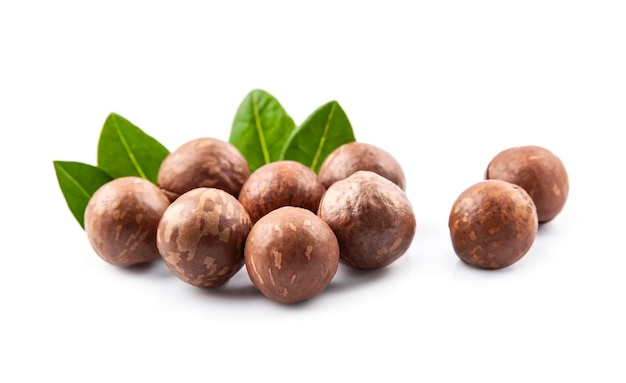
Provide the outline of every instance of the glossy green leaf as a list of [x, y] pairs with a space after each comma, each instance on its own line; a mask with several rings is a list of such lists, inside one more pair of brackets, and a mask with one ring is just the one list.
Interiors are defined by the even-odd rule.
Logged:
[[275, 97], [263, 90], [255, 89], [248, 93], [240, 105], [236, 113], [231, 130], [229, 142], [238, 148], [247, 161], [252, 172], [263, 165], [280, 159], [283, 147], [287, 139], [295, 128], [295, 123]]
[[84, 213], [89, 200], [96, 190], [107, 182], [111, 181], [112, 177], [103, 170], [91, 165], [78, 162], [58, 161], [53, 161], [54, 166], [58, 182], [66, 201], [67, 205], [78, 222], [84, 229]]
[[114, 178], [126, 176], [138, 176], [149, 180], [156, 184], [158, 171], [162, 161], [169, 153], [168, 149], [152, 137], [123, 117], [115, 113], [111, 113], [107, 118], [102, 129], [98, 144], [98, 167], [104, 170]]
[[355, 136], [350, 122], [345, 112], [337, 101], [332, 101], [323, 105], [316, 110], [299, 126], [295, 129], [283, 148], [281, 159], [294, 160], [302, 163], [308, 166], [317, 173], [324, 159], [335, 149], [343, 144], [355, 141]]

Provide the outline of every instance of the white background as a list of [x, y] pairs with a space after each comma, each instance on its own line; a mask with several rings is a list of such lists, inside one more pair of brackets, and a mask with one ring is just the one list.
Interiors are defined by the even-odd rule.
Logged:
[[[0, 90], [2, 237], [0, 289], [0, 381], [351, 381], [468, 381], [501, 382], [569, 381], [622, 382], [626, 379], [624, 208], [624, 127], [626, 123], [626, 11], [623, 1], [328, 1], [305, 2], [160, 2], [3, 1], [0, 5]], [[393, 153], [403, 166], [419, 227], [410, 249], [400, 260], [379, 272], [357, 273], [342, 267], [326, 291], [304, 304], [287, 307], [264, 298], [251, 284], [244, 269], [220, 289], [205, 291], [178, 280], [160, 263], [138, 270], [120, 270], [97, 257], [65, 203], [52, 166], [53, 159], [95, 164], [98, 135], [108, 113], [117, 111], [172, 150], [186, 141], [205, 135], [226, 140], [239, 102], [254, 87], [272, 92], [298, 124], [325, 102], [337, 99], [349, 116], [358, 140], [378, 145]], [[563, 212], [541, 228], [533, 247], [522, 260], [509, 268], [492, 272], [474, 270], [459, 261], [452, 249], [446, 221], [453, 201], [464, 189], [481, 180], [487, 163], [499, 150], [528, 143], [546, 147], [562, 159], [570, 175], [570, 195]]]

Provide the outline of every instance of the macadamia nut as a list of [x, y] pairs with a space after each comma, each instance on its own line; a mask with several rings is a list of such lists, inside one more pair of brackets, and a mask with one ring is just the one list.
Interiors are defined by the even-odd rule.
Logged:
[[355, 141], [341, 145], [329, 154], [321, 165], [318, 175], [321, 182], [327, 189], [332, 184], [337, 181], [345, 178], [359, 170], [365, 170], [374, 172], [390, 180], [399, 186], [402, 190], [406, 189], [405, 175], [398, 161], [388, 152], [379, 147], [369, 144]]
[[519, 261], [530, 249], [535, 239], [538, 227], [538, 220], [535, 206], [531, 198], [526, 191], [519, 186], [505, 181], [497, 180], [485, 180], [471, 186], [461, 193], [453, 204], [449, 218], [449, 227], [453, 248], [460, 259], [470, 265], [484, 269], [500, 269], [511, 265]]
[[416, 231], [416, 221], [412, 206], [405, 193], [398, 185], [378, 174], [370, 171], [357, 171], [346, 178], [335, 182], [328, 188], [320, 203], [318, 214], [330, 226], [337, 236], [341, 251], [341, 259], [351, 266], [360, 269], [372, 269], [385, 267], [398, 259], [408, 250]]
[[244, 243], [252, 225], [248, 214], [238, 201], [230, 194], [223, 190], [214, 188], [196, 188], [181, 195], [165, 211], [159, 223], [157, 233], [157, 244], [159, 252], [169, 269], [183, 281], [198, 287], [216, 287], [222, 285], [243, 267], [243, 260]]
[[93, 194], [88, 203], [85, 212], [85, 230], [90, 243], [97, 254], [106, 261], [116, 266], [125, 267], [151, 262], [160, 257], [156, 244], [156, 238], [157, 226], [163, 213], [169, 205], [169, 200], [159, 188], [148, 180], [137, 177], [121, 177], [108, 182], [102, 186]]
[[311, 298], [322, 292], [329, 284], [336, 273], [339, 262], [339, 245], [336, 237], [330, 227], [310, 210], [298, 207], [286, 206], [274, 210], [263, 216], [253, 227], [247, 239], [245, 247], [245, 265], [252, 282], [264, 295], [278, 302], [289, 304], [300, 302]]
[[239, 196], [239, 200], [249, 214], [253, 223], [269, 212], [283, 206], [292, 206], [305, 208], [316, 214], [319, 202], [325, 190], [314, 171], [301, 163], [290, 160], [282, 160], [263, 165], [251, 174], [242, 187]]
[[235, 146], [225, 141], [213, 138], [198, 138], [185, 143], [167, 156], [160, 165], [158, 176], [158, 184], [172, 201], [182, 194], [192, 189], [200, 187], [209, 187], [221, 189], [237, 197], [243, 184], [250, 174], [247, 161]]
[[537, 209], [538, 218], [540, 223], [548, 222], [556, 217], [564, 207], [569, 193], [569, 181], [567, 172], [561, 160], [547, 149], [537, 146], [521, 146], [507, 149], [497, 154], [488, 165], [485, 175], [485, 179], [497, 179], [507, 181], [520, 186], [530, 195]]

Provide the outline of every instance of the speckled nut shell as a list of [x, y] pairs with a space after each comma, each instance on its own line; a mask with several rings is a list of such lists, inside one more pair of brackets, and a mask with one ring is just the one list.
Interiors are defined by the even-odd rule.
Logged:
[[245, 247], [245, 263], [248, 274], [254, 285], [266, 296], [280, 303], [291, 304], [307, 300], [321, 293], [330, 283], [338, 268], [339, 260], [339, 245], [334, 233], [328, 225], [308, 209], [286, 206], [272, 211], [262, 217], [253, 227], [247, 239]]
[[243, 267], [243, 246], [252, 225], [247, 213], [232, 195], [220, 189], [212, 188], [197, 188], [183, 194], [170, 205], [164, 213], [158, 226], [157, 237], [157, 245], [160, 253], [171, 272], [183, 281], [198, 287], [216, 287], [222, 285]]
[[355, 268], [362, 269], [373, 269], [385, 267], [401, 257], [409, 248], [416, 230], [416, 221], [412, 206], [403, 190], [395, 183], [371, 171], [357, 171], [346, 178], [333, 183], [327, 190], [320, 203], [318, 214], [334, 231], [339, 241], [342, 261]]
[[252, 173], [242, 187], [238, 199], [249, 214], [253, 223], [269, 212], [284, 206], [293, 206], [305, 208], [316, 213], [321, 198], [325, 190], [314, 171], [301, 163], [296, 161], [288, 160], [282, 160], [265, 164]]
[[250, 174], [248, 164], [246, 160], [236, 147], [229, 143], [215, 138], [198, 138], [184, 144], [169, 154], [162, 162], [158, 174], [158, 184], [172, 202], [182, 194], [192, 189], [200, 187], [211, 187], [221, 189], [237, 197], [243, 184]]
[[328, 155], [322, 164], [318, 173], [319, 178], [322, 184], [327, 188], [332, 184], [337, 181], [345, 178], [357, 171], [362, 170], [366, 170], [374, 172], [390, 180], [399, 186], [402, 190], [406, 189], [405, 175], [398, 161], [388, 152], [379, 147], [369, 144], [361, 142], [350, 142], [340, 146]]
[[91, 197], [86, 207], [84, 219], [86, 234], [91, 245], [97, 254], [106, 261], [116, 266], [125, 267], [152, 262], [160, 256], [156, 244], [156, 233], [159, 220], [169, 204], [169, 200], [156, 185], [145, 179], [137, 177], [123, 177], [112, 180], [100, 187]]
[[519, 185], [531, 196], [537, 209], [538, 218], [540, 223], [548, 222], [556, 217], [561, 211], [568, 197], [569, 185], [568, 175], [564, 166], [560, 159], [547, 149], [537, 146], [521, 146], [507, 149], [497, 154], [488, 165], [485, 175], [485, 179], [499, 179]]
[[471, 186], [461, 193], [453, 205], [449, 218], [449, 227], [453, 248], [460, 259], [470, 265], [484, 269], [499, 269], [507, 267], [519, 261], [530, 249], [535, 239], [538, 226], [538, 220], [536, 211], [533, 201], [525, 190], [518, 186], [501, 180], [485, 180]]

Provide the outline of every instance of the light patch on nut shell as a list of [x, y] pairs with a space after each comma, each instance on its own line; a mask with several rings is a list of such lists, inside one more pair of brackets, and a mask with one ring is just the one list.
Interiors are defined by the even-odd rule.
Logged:
[[225, 228], [219, 233], [219, 237], [220, 241], [228, 243], [227, 242], [229, 241], [230, 233], [230, 228]]
[[121, 232], [123, 228], [123, 226], [121, 224], [117, 224], [115, 228], [115, 237], [114, 237], [116, 241], [118, 241], [120, 237]]
[[231, 219], [234, 215], [234, 207], [233, 203], [228, 202], [226, 206], [225, 216], [227, 219]]
[[277, 269], [281, 269], [282, 263], [282, 253], [276, 250], [273, 251], [274, 264]]
[[222, 214], [222, 205], [214, 203], [213, 209], [209, 210], [209, 201], [214, 202], [216, 197], [214, 192], [208, 192], [201, 195], [196, 208], [190, 214], [191, 219], [188, 225], [181, 227], [180, 232], [185, 231], [184, 235], [179, 235], [176, 242], [179, 251], [188, 253], [187, 261], [193, 260], [196, 254], [198, 244], [202, 237], [206, 235], [217, 235], [219, 231], [220, 218]]
[[210, 257], [206, 257], [203, 262], [209, 270], [215, 266], [215, 258], [208, 256]]
[[276, 284], [275, 280], [273, 276], [271, 267], [268, 267], [268, 273], [270, 280], [271, 284], [274, 286], [276, 286]]
[[250, 265], [251, 265], [256, 277], [261, 285], [263, 285], [265, 284], [263, 278], [257, 269], [257, 268], [254, 255], [252, 254], [250, 254]]

